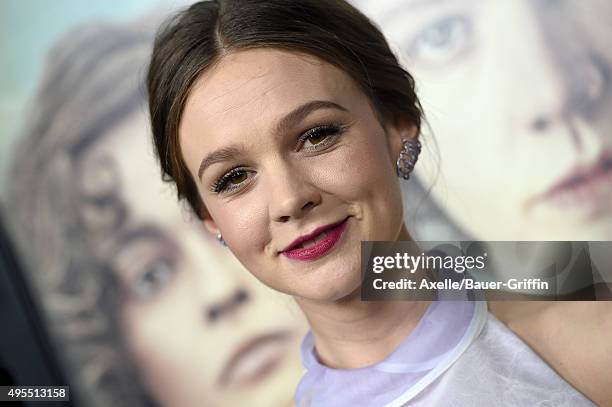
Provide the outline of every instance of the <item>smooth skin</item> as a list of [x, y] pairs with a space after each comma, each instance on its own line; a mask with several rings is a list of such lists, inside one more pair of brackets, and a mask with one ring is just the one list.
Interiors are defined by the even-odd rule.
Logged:
[[[333, 368], [356, 368], [376, 363], [392, 352], [412, 330], [425, 312], [429, 302], [362, 302], [359, 297], [360, 276], [360, 242], [366, 240], [409, 240], [410, 236], [404, 225], [399, 179], [394, 166], [403, 140], [417, 137], [417, 128], [411, 123], [399, 120], [382, 121], [363, 92], [347, 74], [330, 64], [311, 56], [273, 49], [252, 49], [230, 53], [198, 80], [187, 99], [179, 129], [181, 148], [186, 164], [197, 184], [208, 213], [204, 224], [214, 234], [220, 232], [234, 254], [253, 275], [269, 287], [293, 296], [309, 321], [320, 360]], [[347, 228], [332, 251], [314, 261], [298, 261], [287, 258], [281, 252], [298, 237], [347, 218]]]
[[[164, 406], [229, 406], [244, 405], [247, 400], [250, 406], [281, 407], [289, 405], [293, 397], [293, 391], [303, 371], [298, 351], [306, 327], [305, 322], [291, 300], [268, 289], [247, 273], [233, 255], [212, 236], [178, 204], [174, 190], [159, 178], [158, 165], [146, 131], [148, 118], [142, 110], [136, 111], [112, 126], [88, 152], [82, 161], [81, 181], [93, 185], [105, 185], [103, 177], [112, 174], [116, 184], [118, 201], [127, 209], [126, 221], [103, 240], [95, 239], [94, 245], [102, 257], [110, 260], [123, 292], [119, 315], [128, 350], [142, 381], [154, 399]], [[270, 334], [282, 334], [286, 339], [274, 343], [274, 350], [263, 360], [260, 353], [256, 365], [261, 367], [269, 359], [274, 364], [255, 380], [245, 380], [245, 374], [233, 374], [229, 380], [221, 380], [234, 352], [250, 340]], [[96, 214], [85, 212], [86, 216], [104, 216], [104, 212]], [[238, 292], [246, 295], [239, 301]]]

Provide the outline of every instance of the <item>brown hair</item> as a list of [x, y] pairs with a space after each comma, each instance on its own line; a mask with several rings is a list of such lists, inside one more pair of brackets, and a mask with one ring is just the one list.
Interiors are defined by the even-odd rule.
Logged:
[[229, 52], [253, 48], [267, 47], [308, 54], [319, 58], [343, 70], [357, 83], [368, 97], [380, 117], [387, 120], [407, 119], [420, 129], [422, 110], [416, 95], [413, 77], [401, 67], [379, 29], [364, 15], [345, 1], [339, 0], [217, 0], [198, 2], [177, 15], [161, 28], [156, 39], [147, 78], [150, 114], [154, 141], [161, 166], [163, 180], [176, 182], [179, 199], [185, 198], [199, 217], [203, 219], [205, 208], [195, 183], [186, 166], [180, 150], [178, 130], [184, 105], [192, 86], [199, 76]]

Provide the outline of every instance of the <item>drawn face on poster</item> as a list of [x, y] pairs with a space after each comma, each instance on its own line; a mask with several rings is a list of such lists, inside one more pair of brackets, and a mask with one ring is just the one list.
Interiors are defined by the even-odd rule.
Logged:
[[424, 188], [434, 185], [430, 197], [466, 235], [479, 240], [610, 240], [612, 236], [612, 51], [607, 42], [612, 33], [612, 4], [604, 0], [575, 2], [558, 0], [479, 1], [475, 0], [438, 1], [381, 0], [356, 2], [357, 6], [379, 23], [391, 42], [400, 51], [404, 64], [415, 77], [419, 94], [431, 129], [424, 128], [423, 138], [428, 146], [416, 171]]
[[[53, 49], [11, 166], [7, 202], [22, 251], [27, 254], [28, 271], [62, 358], [66, 361], [66, 373], [86, 405], [147, 406], [149, 401], [164, 406], [283, 406], [291, 404], [296, 384], [303, 373], [298, 348], [307, 325], [291, 299], [274, 292], [255, 280], [186, 207], [179, 205], [174, 188], [162, 180], [159, 165], [153, 151], [141, 82], [150, 52], [153, 30], [136, 25], [94, 25], [77, 28]], [[138, 386], [144, 395], [134, 394]]]
[[96, 177], [106, 174], [108, 179], [116, 178], [117, 201], [125, 207], [125, 218], [113, 238], [101, 245], [119, 278], [122, 295], [120, 317], [130, 352], [146, 386], [163, 405], [239, 405], [247, 402], [254, 405], [282, 405], [289, 402], [301, 371], [298, 349], [302, 334], [301, 317], [296, 309], [291, 313], [292, 301], [269, 290], [247, 273], [230, 252], [205, 230], [201, 223], [179, 208], [174, 191], [160, 180], [158, 167], [147, 132], [147, 116], [141, 112], [136, 112], [110, 129], [82, 160], [82, 179], [87, 185], [89, 176]]

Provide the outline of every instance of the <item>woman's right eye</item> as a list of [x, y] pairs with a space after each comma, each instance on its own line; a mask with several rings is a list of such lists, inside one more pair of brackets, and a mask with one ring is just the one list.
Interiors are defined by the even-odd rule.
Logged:
[[170, 282], [176, 271], [175, 263], [169, 259], [163, 258], [157, 258], [145, 266], [143, 271], [139, 274], [131, 284], [130, 291], [137, 297], [143, 299], [149, 299], [161, 292]]
[[239, 168], [236, 168], [231, 170], [219, 178], [213, 185], [211, 189], [214, 193], [228, 192], [237, 188], [241, 185], [248, 179], [249, 175], [247, 170]]

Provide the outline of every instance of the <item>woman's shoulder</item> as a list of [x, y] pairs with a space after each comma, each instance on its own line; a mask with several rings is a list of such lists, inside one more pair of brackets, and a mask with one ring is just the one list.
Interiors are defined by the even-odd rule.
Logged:
[[575, 388], [599, 405], [612, 405], [612, 302], [539, 302], [523, 302], [491, 303], [490, 308], [494, 315], [500, 320], [536, 354], [561, 377]]
[[525, 406], [539, 404], [572, 407], [581, 406], [590, 407], [594, 404], [560, 376], [522, 340], [490, 312], [482, 329], [479, 334], [456, 362], [443, 374], [411, 401], [414, 406], [446, 405], [451, 395], [453, 405], [460, 406], [483, 405], [508, 406]]

